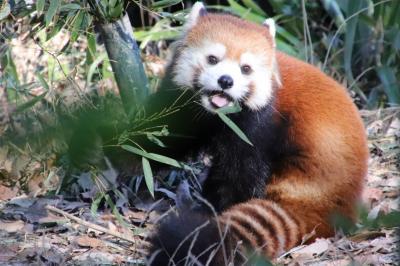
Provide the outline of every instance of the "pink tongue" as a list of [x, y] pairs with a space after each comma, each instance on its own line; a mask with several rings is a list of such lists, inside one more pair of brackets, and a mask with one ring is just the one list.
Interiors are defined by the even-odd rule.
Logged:
[[217, 94], [217, 95], [212, 96], [211, 98], [211, 102], [215, 105], [220, 108], [225, 106], [228, 105], [229, 102], [227, 98]]

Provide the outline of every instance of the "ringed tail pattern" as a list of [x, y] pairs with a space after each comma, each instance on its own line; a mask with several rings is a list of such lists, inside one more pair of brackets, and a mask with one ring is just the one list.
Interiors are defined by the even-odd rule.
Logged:
[[305, 225], [287, 212], [277, 204], [268, 200], [258, 199], [254, 199], [247, 202], [236, 205], [224, 212], [218, 218], [219, 223], [229, 230], [230, 235], [236, 242], [241, 241], [244, 248], [249, 248], [253, 249], [260, 254], [272, 258], [278, 256], [296, 245], [300, 244], [302, 237], [306, 232]]

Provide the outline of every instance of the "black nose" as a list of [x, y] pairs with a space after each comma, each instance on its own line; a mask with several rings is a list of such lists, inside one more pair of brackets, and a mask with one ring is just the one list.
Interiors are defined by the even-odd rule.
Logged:
[[232, 78], [228, 75], [223, 75], [218, 79], [218, 83], [220, 87], [224, 90], [224, 89], [228, 89], [232, 87], [234, 82]]

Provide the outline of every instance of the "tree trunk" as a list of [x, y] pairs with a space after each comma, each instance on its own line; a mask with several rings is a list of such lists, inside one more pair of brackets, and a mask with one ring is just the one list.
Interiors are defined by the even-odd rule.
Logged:
[[120, 96], [126, 112], [130, 117], [135, 109], [135, 108], [142, 104], [149, 92], [148, 85], [148, 80], [142, 63], [138, 46], [134, 38], [132, 28], [128, 17], [126, 14], [123, 18], [115, 22], [106, 24], [99, 24], [100, 29], [114, 74], [119, 90]]

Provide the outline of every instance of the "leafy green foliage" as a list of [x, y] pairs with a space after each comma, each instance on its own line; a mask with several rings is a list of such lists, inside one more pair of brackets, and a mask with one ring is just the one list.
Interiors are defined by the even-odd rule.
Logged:
[[118, 0], [103, 0], [97, 1], [89, 0], [88, 3], [90, 6], [93, 12], [95, 13], [96, 19], [109, 22], [113, 22], [122, 17], [122, 16], [124, 9], [123, 10], [124, 1]]

